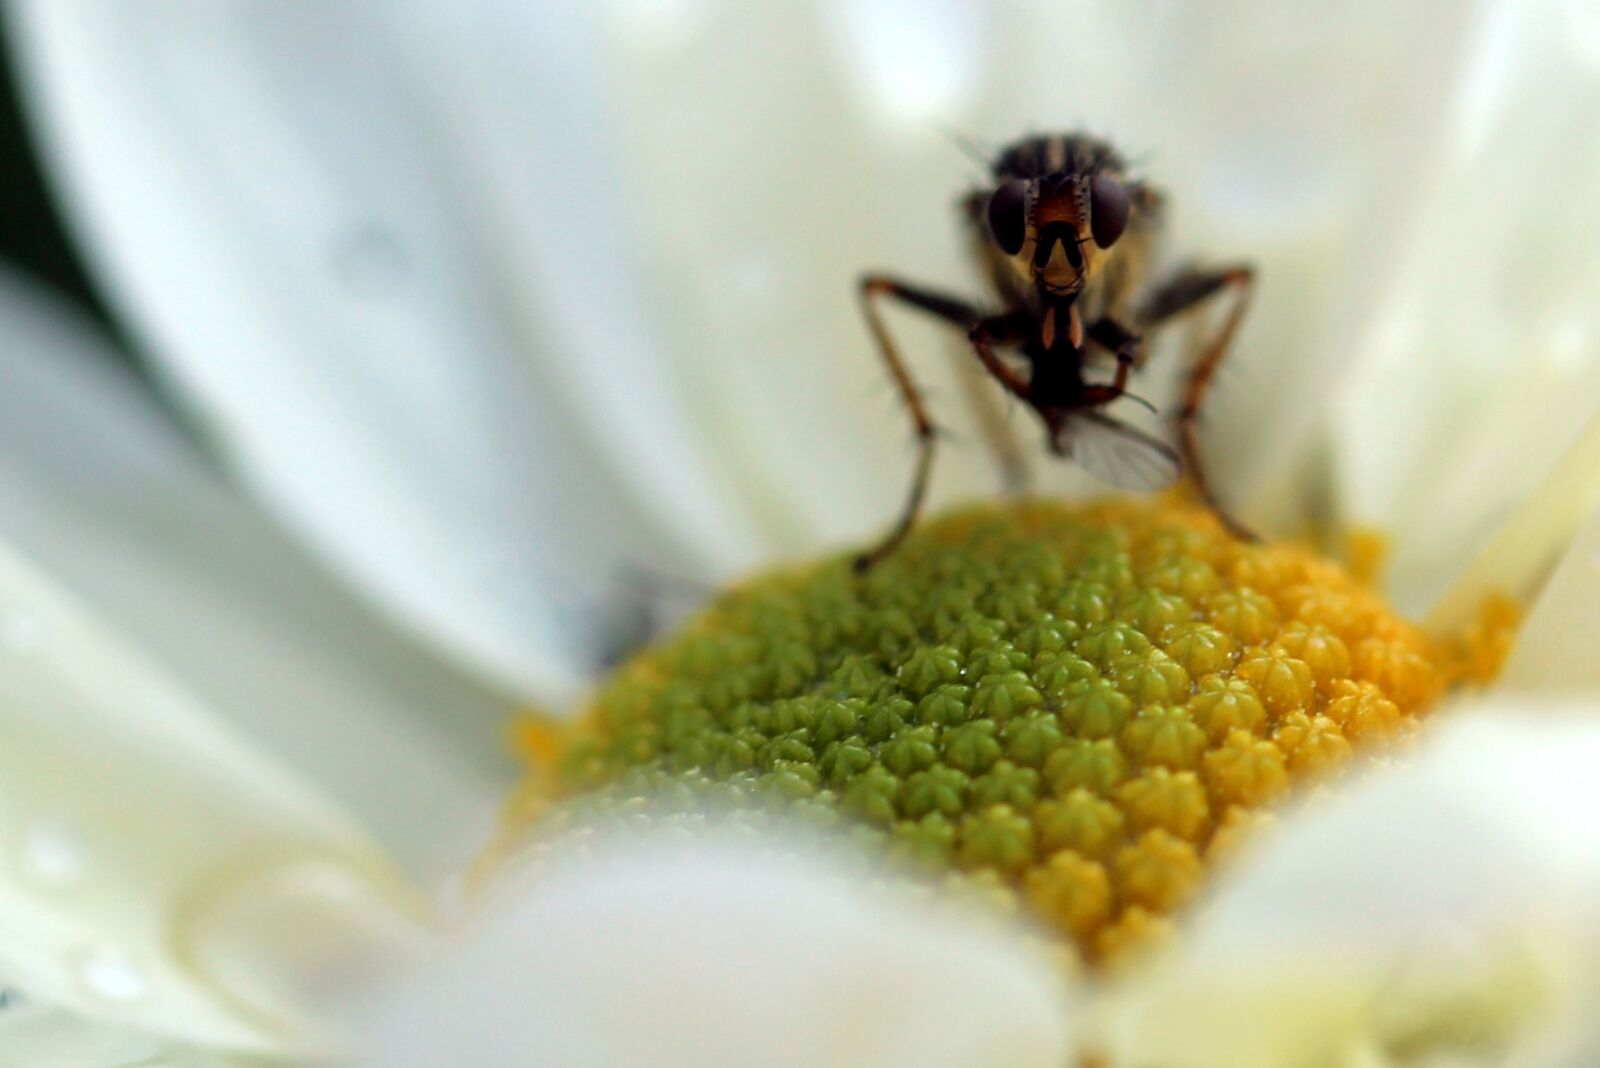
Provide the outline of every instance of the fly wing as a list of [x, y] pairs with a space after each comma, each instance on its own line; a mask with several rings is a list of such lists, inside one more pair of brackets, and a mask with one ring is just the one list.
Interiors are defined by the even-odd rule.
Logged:
[[1075, 411], [1063, 421], [1057, 440], [1063, 454], [1096, 478], [1123, 489], [1138, 491], [1155, 491], [1172, 485], [1180, 476], [1181, 464], [1178, 454], [1165, 443], [1116, 419], [1091, 411]]

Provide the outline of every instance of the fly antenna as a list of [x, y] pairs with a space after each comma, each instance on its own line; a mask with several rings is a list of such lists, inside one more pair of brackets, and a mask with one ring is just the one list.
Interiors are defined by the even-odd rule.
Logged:
[[937, 128], [942, 135], [964, 155], [986, 171], [990, 168], [990, 154], [985, 152], [957, 130], [951, 127], [940, 124]]

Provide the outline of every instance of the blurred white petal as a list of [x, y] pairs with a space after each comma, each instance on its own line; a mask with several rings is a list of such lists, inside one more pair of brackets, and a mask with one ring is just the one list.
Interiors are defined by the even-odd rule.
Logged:
[[1385, 230], [1368, 236], [1368, 256], [1393, 265], [1388, 294], [1359, 310], [1363, 334], [1339, 414], [1338, 464], [1346, 520], [1381, 523], [1396, 547], [1387, 582], [1401, 606], [1420, 610], [1432, 602], [1566, 453], [1600, 410], [1600, 325], [1592, 299], [1600, 283], [1600, 203], [1591, 193], [1600, 181], [1600, 140], [1573, 134], [1570, 118], [1600, 108], [1600, 72], [1554, 4], [1512, 2], [1492, 5], [1448, 118], [1452, 144], [1449, 168], [1429, 181], [1389, 191], [1418, 201], [1419, 217], [1396, 245]]
[[196, 1050], [147, 1035], [121, 1029], [0, 991], [0, 1068], [229, 1068], [245, 1068], [250, 1059]]
[[510, 776], [500, 745], [501, 724], [513, 705], [510, 698], [487, 691], [398, 633], [329, 578], [263, 516], [222, 487], [96, 335], [38, 290], [0, 272], [0, 537], [25, 553], [156, 659], [209, 707], [344, 802], [409, 866], [430, 877], [459, 869], [486, 833]]
[[1019, 935], [950, 906], [937, 908], [902, 891], [867, 887], [860, 872], [816, 857], [779, 857], [715, 841], [696, 844], [638, 841], [603, 845], [592, 857], [559, 861], [436, 960], [413, 975], [384, 1006], [368, 1063], [385, 1068], [469, 1063], [480, 1068], [520, 1068], [534, 1062], [571, 1067], [628, 1065], [767, 1066], [1035, 1066], [1057, 1068], [1067, 1062], [1066, 988], [1049, 960]]
[[220, 725], [153, 665], [123, 647], [8, 551], [0, 553], [0, 778], [0, 849], [8, 874], [0, 883], [0, 975], [27, 995], [129, 1029], [220, 1046], [269, 1049], [309, 1041], [307, 1011], [322, 986], [412, 936], [417, 902], [378, 849], [335, 805]]
[[1594, 523], [1600, 519], [1600, 418], [1596, 418], [1550, 473], [1497, 529], [1482, 551], [1458, 572], [1429, 610], [1426, 624], [1439, 632], [1458, 630], [1475, 622], [1487, 597], [1508, 596], [1532, 608], [1516, 634], [1516, 655], [1497, 680], [1505, 687], [1576, 688], [1593, 681], [1595, 665], [1586, 647], [1596, 586]]
[[1277, 1068], [1299, 1065], [1422, 1063], [1548, 1067], [1594, 1063], [1600, 1044], [1592, 1023], [1600, 997], [1600, 746], [1593, 705], [1518, 704], [1507, 699], [1455, 713], [1458, 721], [1437, 723], [1415, 760], [1352, 782], [1334, 796], [1309, 802], [1255, 848], [1216, 889], [1172, 954], [1111, 997], [1108, 1013], [1119, 1063], [1160, 1064], [1167, 1068]]
[[994, 44], [989, 35], [997, 14], [993, 7], [956, 0], [831, 0], [829, 14], [842, 49], [846, 77], [854, 79], [860, 93], [890, 121], [927, 124], [948, 122], [965, 111], [980, 85], [979, 70], [988, 64]]
[[1600, 651], [1595, 640], [1600, 633], [1600, 510], [1596, 511], [1573, 541], [1519, 629], [1514, 650], [1496, 684], [1509, 691], [1600, 691]]
[[[859, 320], [853, 290], [855, 275], [867, 268], [899, 269], [935, 282], [958, 283], [963, 262], [951, 206], [973, 168], [930, 118], [905, 119], [867, 93], [885, 71], [861, 69], [860, 34], [871, 31], [875, 7], [845, 19], [834, 6], [716, 4], [698, 35], [656, 48], [613, 21], [597, 64], [613, 88], [626, 202], [633, 208], [650, 298], [667, 313], [657, 322], [672, 362], [686, 383], [696, 421], [714, 440], [715, 476], [753, 502], [766, 544], [785, 552], [814, 551], [819, 539], [860, 538], [888, 520], [911, 472], [910, 429]], [[941, 496], [994, 481], [991, 466], [978, 449], [943, 449], [935, 483]], [[894, 321], [924, 378], [939, 386], [948, 381], [945, 332]], [[966, 89], [962, 99], [979, 95], [993, 72], [980, 52]], [[960, 396], [942, 395], [938, 413], [959, 426]], [[959, 111], [940, 119], [962, 123]]]
[[[654, 352], [632, 272], [627, 205], [615, 192], [595, 69], [564, 44], [590, 17], [580, 5], [483, 4], [470, 24], [440, 2], [395, 8], [194, 1], [166, 4], [18, 2], [16, 28], [45, 147], [94, 267], [153, 355], [182, 386], [239, 472], [318, 549], [412, 627], [541, 698], [561, 700], [605, 657], [604, 609], [629, 561], [694, 572], [751, 556], [734, 508], [708, 480], [692, 409]], [[594, 393], [608, 397], [603, 418], [586, 418]]]

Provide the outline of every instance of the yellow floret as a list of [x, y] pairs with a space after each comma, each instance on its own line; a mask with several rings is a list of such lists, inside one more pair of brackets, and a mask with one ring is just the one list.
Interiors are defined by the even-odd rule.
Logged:
[[1200, 856], [1192, 842], [1159, 827], [1144, 833], [1136, 840], [1120, 850], [1114, 860], [1115, 880], [1122, 900], [1161, 913], [1169, 912], [1185, 901], [1199, 885], [1201, 866]]
[[1078, 937], [1086, 937], [1095, 933], [1110, 919], [1115, 901], [1109, 877], [1104, 866], [1069, 849], [1064, 849], [1054, 853], [1026, 874], [1024, 884], [1028, 901], [1039, 913], [1058, 927]]
[[1360, 755], [1408, 736], [1441, 695], [1465, 680], [1492, 678], [1515, 624], [1515, 611], [1498, 603], [1459, 641], [1423, 633], [1336, 565], [1299, 546], [1239, 542], [1205, 512], [1165, 500], [1071, 507], [1046, 503], [974, 508], [921, 524], [899, 550], [864, 577], [852, 573], [847, 557], [756, 578], [726, 593], [678, 634], [642, 653], [601, 688], [580, 727], [555, 740], [546, 729], [524, 728], [516, 738], [530, 771], [507, 814], [508, 842], [593, 821], [728, 820], [757, 829], [774, 808], [846, 833], [893, 861], [931, 865], [1026, 906], [1092, 962], [1159, 936], [1220, 854], [1236, 849], [1295, 785], [1325, 780]]

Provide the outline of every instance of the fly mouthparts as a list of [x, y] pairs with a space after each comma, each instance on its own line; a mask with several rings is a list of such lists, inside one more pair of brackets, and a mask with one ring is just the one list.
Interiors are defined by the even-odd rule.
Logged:
[[1047, 224], [1040, 229], [1036, 239], [1033, 261], [1035, 267], [1042, 270], [1047, 266], [1059, 243], [1069, 265], [1076, 269], [1082, 268], [1083, 259], [1076, 230], [1070, 223], [1063, 221], [1055, 221]]

